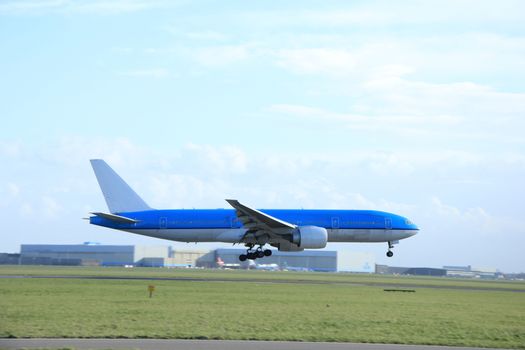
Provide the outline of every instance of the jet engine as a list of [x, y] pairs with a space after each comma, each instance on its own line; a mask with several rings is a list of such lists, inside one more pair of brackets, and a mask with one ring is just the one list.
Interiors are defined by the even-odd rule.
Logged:
[[293, 233], [292, 238], [292, 243], [296, 244], [299, 248], [306, 249], [318, 249], [325, 248], [327, 243], [327, 230], [324, 228], [316, 226], [301, 226]]

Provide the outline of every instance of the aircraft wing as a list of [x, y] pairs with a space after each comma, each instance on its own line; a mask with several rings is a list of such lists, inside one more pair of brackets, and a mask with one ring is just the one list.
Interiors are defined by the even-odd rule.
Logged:
[[254, 231], [262, 230], [271, 233], [278, 233], [274, 231], [282, 231], [282, 229], [295, 229], [296, 225], [286, 222], [271, 216], [260, 211], [241, 204], [238, 200], [226, 199], [226, 200], [236, 211], [237, 216], [242, 223], [244, 227]]

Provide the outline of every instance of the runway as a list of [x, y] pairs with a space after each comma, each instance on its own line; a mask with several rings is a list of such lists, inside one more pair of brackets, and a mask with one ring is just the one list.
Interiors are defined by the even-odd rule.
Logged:
[[387, 288], [391, 289], [394, 288], [404, 289], [408, 288], [413, 289], [423, 288], [440, 289], [448, 289], [472, 291], [495, 291], [506, 292], [525, 293], [525, 289], [518, 289], [495, 287], [445, 285], [426, 284], [396, 283], [357, 282], [347, 281], [339, 281], [307, 280], [295, 279], [291, 280], [281, 279], [262, 279], [240, 278], [231, 279], [227, 278], [204, 278], [182, 277], [155, 277], [115, 276], [99, 276], [67, 275], [0, 275], [0, 278], [31, 279], [83, 279], [106, 280], [134, 280], [157, 281], [175, 281], [198, 282], [232, 282], [247, 283], [270, 284], [323, 284], [344, 285], [363, 286]]
[[368, 350], [399, 350], [403, 349], [416, 350], [488, 350], [488, 348], [475, 348], [440, 346], [389, 344], [334, 343], [320, 342], [292, 342], [270, 341], [246, 341], [212, 340], [140, 339], [0, 339], [0, 348], [5, 349], [58, 348], [93, 349], [129, 349], [152, 350], [209, 350], [242, 350], [246, 349], [257, 350], [353, 350], [361, 349]]

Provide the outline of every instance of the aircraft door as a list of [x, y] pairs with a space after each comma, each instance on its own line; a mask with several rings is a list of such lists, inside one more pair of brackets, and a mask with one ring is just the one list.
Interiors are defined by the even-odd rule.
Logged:
[[391, 230], [392, 228], [392, 223], [391, 218], [385, 218], [385, 229], [387, 230]]
[[166, 229], [167, 227], [167, 217], [161, 217], [159, 220], [159, 225], [160, 229]]
[[231, 217], [230, 222], [231, 228], [235, 228], [238, 227], [239, 222], [240, 222], [237, 216], [233, 216], [235, 217]]
[[335, 230], [339, 229], [340, 225], [339, 221], [339, 217], [332, 217], [332, 229]]

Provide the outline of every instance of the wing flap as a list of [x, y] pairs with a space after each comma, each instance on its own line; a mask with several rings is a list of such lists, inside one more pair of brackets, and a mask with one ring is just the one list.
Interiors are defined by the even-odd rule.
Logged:
[[[236, 209], [237, 215], [239, 219], [243, 224], [248, 225], [254, 228], [261, 225], [266, 228], [273, 229], [295, 229], [296, 226], [287, 222], [281, 220], [264, 213], [260, 211], [249, 207], [242, 204], [237, 200], [229, 199], [225, 199], [232, 207]], [[253, 222], [255, 224], [250, 224]]]

